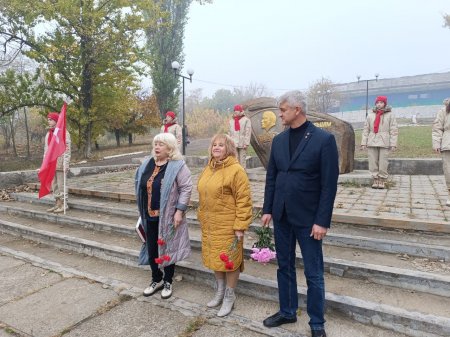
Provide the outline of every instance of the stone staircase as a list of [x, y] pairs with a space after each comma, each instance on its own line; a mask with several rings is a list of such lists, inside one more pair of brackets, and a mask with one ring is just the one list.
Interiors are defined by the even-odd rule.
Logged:
[[[432, 221], [426, 223], [414, 222], [408, 231], [408, 223], [386, 219], [365, 220], [346, 215], [339, 218], [334, 217], [332, 229], [324, 241], [326, 284], [327, 330], [330, 336], [450, 336], [450, 237], [447, 232], [448, 227]], [[51, 198], [38, 199], [36, 193], [12, 193], [15, 201], [0, 203], [0, 230], [3, 234], [0, 243], [0, 252], [35, 260], [49, 261], [50, 265], [65, 265], [98, 278], [102, 277], [128, 283], [139, 289], [146, 286], [150, 277], [148, 270], [136, 266], [140, 243], [134, 231], [137, 213], [132, 194], [71, 188], [70, 209], [66, 215], [55, 215], [44, 211], [53, 202]], [[261, 323], [263, 318], [277, 310], [278, 293], [276, 279], [276, 263], [261, 265], [249, 259], [250, 248], [256, 237], [253, 231], [258, 224], [253, 224], [246, 234], [245, 271], [241, 276], [238, 287], [239, 296], [238, 308], [230, 319], [256, 332], [273, 336], [308, 336], [307, 313], [302, 311], [299, 323], [276, 329], [265, 329]], [[212, 292], [213, 274], [203, 267], [201, 261], [199, 225], [193, 209], [188, 212], [190, 235], [193, 252], [191, 257], [177, 265], [176, 275], [182, 275], [183, 280], [175, 285], [174, 297], [184, 300], [210, 315], [216, 311], [203, 308]], [[297, 251], [298, 273], [298, 294], [301, 306], [305, 308], [306, 290], [303, 274], [301, 253]], [[88, 267], [93, 260], [103, 268]], [[136, 273], [140, 276], [130, 280], [129, 276]]]

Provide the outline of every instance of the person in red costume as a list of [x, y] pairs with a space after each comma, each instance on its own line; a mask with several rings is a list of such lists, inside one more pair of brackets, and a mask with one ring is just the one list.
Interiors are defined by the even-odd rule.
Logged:
[[248, 146], [250, 145], [251, 133], [251, 122], [249, 118], [245, 116], [244, 111], [241, 105], [235, 105], [234, 110], [233, 119], [230, 120], [229, 125], [229, 135], [233, 140], [235, 144], [237, 151], [237, 157], [239, 162], [244, 169], [246, 168], [246, 158]]
[[[47, 210], [47, 212], [62, 213], [64, 212], [64, 204], [65, 204], [66, 210], [68, 209], [67, 202], [68, 197], [67, 190], [67, 186], [64, 191], [64, 175], [68, 173], [71, 156], [71, 141], [70, 134], [66, 129], [66, 150], [62, 156], [58, 157], [55, 175], [52, 182], [52, 187], [53, 195], [55, 199], [55, 205]], [[48, 127], [48, 131], [45, 137], [44, 148], [44, 158], [49, 148], [49, 144], [53, 136], [54, 131], [59, 118], [59, 114], [55, 112], [51, 112], [47, 115]], [[64, 203], [64, 198], [66, 202]]]
[[373, 178], [372, 188], [379, 189], [384, 189], [388, 176], [388, 159], [389, 151], [395, 151], [397, 147], [398, 129], [396, 119], [391, 108], [387, 103], [387, 96], [378, 96], [375, 102], [375, 106], [370, 114], [368, 114], [364, 127], [362, 135], [361, 147], [364, 151], [367, 147], [368, 152], [369, 170]]
[[172, 111], [168, 111], [162, 125], [161, 129], [161, 133], [172, 133], [175, 137], [177, 140], [178, 147], [181, 152], [182, 149], [182, 130], [181, 126], [177, 123], [177, 119], [175, 113]]

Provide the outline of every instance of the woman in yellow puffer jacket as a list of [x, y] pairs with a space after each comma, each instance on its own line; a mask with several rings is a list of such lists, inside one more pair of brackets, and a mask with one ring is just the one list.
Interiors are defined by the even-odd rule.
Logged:
[[232, 309], [236, 298], [234, 292], [240, 273], [243, 269], [243, 239], [244, 231], [248, 229], [252, 219], [252, 205], [249, 180], [245, 171], [236, 158], [236, 148], [233, 141], [229, 136], [222, 134], [213, 137], [209, 150], [210, 158], [209, 163], [200, 176], [198, 182], [199, 201], [198, 216], [201, 225], [202, 237], [202, 252], [203, 264], [214, 271], [216, 280], [216, 292], [214, 298], [207, 303], [207, 307], [215, 307], [223, 303], [217, 315], [221, 317], [228, 315]]

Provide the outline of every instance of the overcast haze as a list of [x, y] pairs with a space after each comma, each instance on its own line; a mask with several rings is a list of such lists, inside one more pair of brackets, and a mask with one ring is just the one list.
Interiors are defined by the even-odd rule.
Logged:
[[[450, 71], [450, 29], [443, 27], [443, 15], [450, 12], [450, 0], [314, 0], [214, 0], [212, 4], [204, 5], [192, 4], [185, 32], [185, 69], [192, 67], [195, 71], [193, 84], [186, 83], [187, 92], [197, 88], [203, 88], [203, 95], [210, 96], [219, 88], [231, 89], [235, 86], [247, 86], [250, 82], [264, 84], [275, 96], [292, 89], [304, 89], [323, 76], [337, 83], [355, 81], [358, 73], [364, 78], [373, 78], [375, 73], [379, 73], [381, 78], [385, 78]], [[219, 83], [212, 84], [203, 81]]]

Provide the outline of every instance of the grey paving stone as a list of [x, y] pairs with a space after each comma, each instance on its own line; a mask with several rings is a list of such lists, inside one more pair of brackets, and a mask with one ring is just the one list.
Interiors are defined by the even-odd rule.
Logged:
[[65, 329], [93, 314], [102, 305], [109, 301], [117, 298], [116, 293], [111, 290], [106, 289], [102, 289], [101, 285], [91, 283], [85, 280], [75, 279], [68, 279], [64, 281], [56, 284], [17, 301], [6, 304], [0, 307], [0, 316], [2, 321], [13, 328], [31, 335], [35, 337], [46, 337], [53, 336], [61, 332]]
[[182, 333], [192, 318], [185, 316], [178, 312], [156, 306], [150, 303], [130, 300], [114, 308], [110, 311], [105, 313], [90, 320], [73, 329], [70, 333], [66, 334], [65, 337], [111, 337], [115, 336], [138, 337], [151, 337], [155, 336], [162, 337], [170, 337], [177, 336]]
[[0, 272], [6, 269], [13, 268], [18, 266], [24, 264], [22, 261], [14, 258], [0, 255]]
[[426, 209], [414, 208], [413, 207], [411, 213], [417, 216], [417, 215], [426, 216], [428, 212], [427, 211]]
[[366, 205], [366, 210], [369, 211], [376, 211], [378, 209], [378, 205]]
[[0, 329], [0, 337], [11, 337], [11, 335], [3, 329]]
[[352, 208], [352, 210], [366, 210], [366, 205], [360, 204], [355, 204]]
[[370, 200], [364, 200], [362, 203], [367, 206], [379, 206], [380, 204], [380, 202], [376, 200], [372, 200], [368, 199]]
[[413, 202], [412, 207], [414, 209], [427, 209], [426, 205], [421, 203], [416, 203], [418, 202], [414, 203]]
[[[35, 267], [29, 264], [22, 263], [13, 267], [6, 269], [0, 270], [0, 305], [9, 302], [14, 299], [25, 296], [43, 288], [45, 288], [62, 280], [60, 275]], [[0, 263], [4, 263], [3, 262], [0, 258]], [[12, 259], [12, 260], [19, 261], [19, 260]]]
[[261, 337], [267, 335], [260, 334], [252, 331], [241, 329], [231, 329], [228, 327], [220, 327], [208, 324], [206, 324], [199, 330], [192, 335], [194, 337], [209, 337], [213, 336], [230, 337]]

